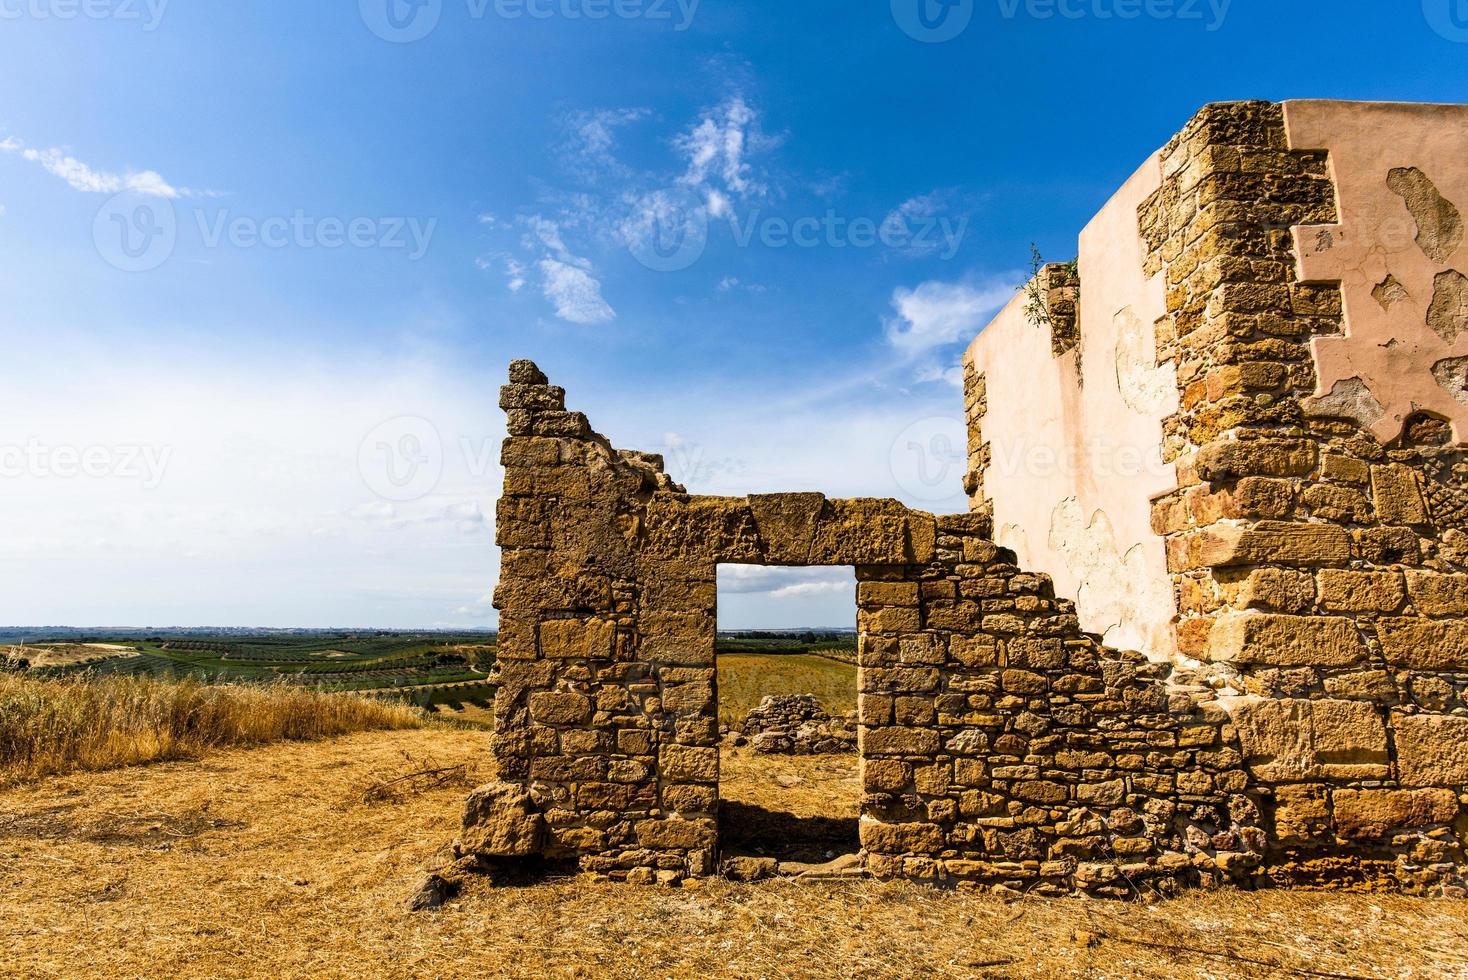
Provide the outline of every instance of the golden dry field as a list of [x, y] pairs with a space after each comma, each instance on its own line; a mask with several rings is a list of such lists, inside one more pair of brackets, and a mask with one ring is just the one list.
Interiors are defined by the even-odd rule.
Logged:
[[[1317, 893], [1201, 893], [1153, 904], [1001, 898], [897, 883], [779, 880], [744, 886], [717, 880], [681, 890], [604, 884], [577, 877], [551, 878], [528, 886], [496, 888], [477, 882], [439, 911], [413, 914], [402, 909], [431, 855], [455, 834], [467, 784], [491, 774], [488, 732], [430, 729], [353, 734], [326, 740], [218, 750], [193, 760], [53, 777], [0, 792], [0, 974], [21, 977], [767, 977], [1468, 977], [1468, 914], [1461, 903], [1384, 896]], [[815, 814], [854, 806], [850, 759], [787, 759], [774, 763], [741, 754], [725, 762], [725, 796]], [[428, 769], [437, 776], [402, 779]]]

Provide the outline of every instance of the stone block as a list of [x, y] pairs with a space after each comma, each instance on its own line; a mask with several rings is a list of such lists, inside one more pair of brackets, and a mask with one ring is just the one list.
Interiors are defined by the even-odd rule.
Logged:
[[984, 636], [963, 636], [955, 635], [950, 638], [950, 656], [965, 667], [976, 668], [997, 666], [999, 662], [999, 647], [995, 638]]
[[915, 632], [921, 629], [921, 618], [919, 609], [914, 607], [883, 606], [873, 610], [862, 610], [858, 617], [863, 631], [879, 633], [892, 633]]
[[1405, 580], [1399, 571], [1360, 571], [1340, 569], [1327, 569], [1319, 573], [1319, 602], [1327, 611], [1356, 613], [1369, 612], [1391, 613], [1400, 609], [1406, 599]]
[[592, 701], [587, 697], [579, 694], [567, 692], [535, 692], [530, 695], [529, 704], [531, 717], [537, 722], [548, 725], [580, 725], [589, 721], [592, 714]]
[[563, 388], [542, 384], [517, 384], [513, 383], [500, 387], [499, 407], [506, 411], [518, 409], [537, 411], [565, 411], [565, 392]]
[[1356, 790], [1350, 789], [1335, 789], [1332, 794], [1334, 823], [1337, 834], [1346, 839], [1387, 839], [1394, 831], [1421, 828], [1454, 822], [1458, 814], [1459, 806], [1456, 792], [1446, 789], [1390, 790], [1380, 789]]
[[1279, 785], [1274, 792], [1276, 804], [1274, 817], [1276, 838], [1280, 844], [1304, 844], [1318, 842], [1328, 833], [1330, 822], [1328, 787], [1321, 784]]
[[1240, 697], [1229, 706], [1247, 764], [1257, 777], [1270, 782], [1292, 782], [1325, 779], [1383, 779], [1388, 773], [1386, 729], [1380, 714], [1370, 702], [1327, 699], [1315, 700], [1273, 700]]
[[1209, 636], [1207, 655], [1211, 661], [1286, 667], [1317, 666], [1349, 666], [1366, 658], [1367, 649], [1353, 621], [1340, 617], [1304, 617], [1257, 613], [1230, 613], [1216, 619]]
[[665, 819], [639, 820], [635, 825], [635, 833], [639, 844], [646, 848], [677, 850], [691, 850], [714, 846], [718, 834], [713, 820], [690, 820], [669, 818]]
[[860, 605], [883, 606], [901, 606], [916, 607], [919, 603], [919, 587], [917, 582], [873, 582], [860, 582], [857, 587], [857, 600]]
[[1400, 464], [1374, 465], [1371, 471], [1371, 485], [1378, 518], [1385, 524], [1414, 525], [1427, 524], [1428, 517], [1416, 474], [1411, 468]]
[[1278, 564], [1302, 566], [1328, 566], [1344, 564], [1351, 558], [1351, 536], [1345, 529], [1331, 524], [1270, 521], [1263, 521], [1251, 527], [1228, 525], [1211, 527], [1200, 532], [1198, 543], [1198, 561], [1206, 567], [1225, 567], [1260, 564]]
[[1415, 618], [1383, 618], [1376, 622], [1377, 633], [1387, 662], [1394, 666], [1433, 671], [1468, 670], [1468, 620], [1427, 620]]
[[669, 744], [662, 746], [659, 756], [660, 775], [664, 780], [671, 781], [702, 783], [717, 783], [719, 770], [719, 756], [717, 747], [707, 747]]
[[1232, 440], [1212, 442], [1204, 446], [1198, 451], [1195, 461], [1195, 468], [1200, 478], [1209, 482], [1222, 482], [1248, 476], [1297, 477], [1309, 475], [1315, 468], [1317, 456], [1315, 443], [1305, 440]]
[[864, 756], [932, 756], [939, 750], [940, 742], [938, 732], [932, 729], [895, 726], [891, 727], [867, 728], [860, 734], [860, 747]]
[[523, 857], [541, 853], [545, 821], [529, 796], [519, 786], [496, 782], [480, 786], [471, 793], [467, 801], [458, 845], [464, 853], [495, 857]]
[[1442, 715], [1410, 715], [1395, 712], [1391, 719], [1397, 756], [1398, 780], [1405, 787], [1468, 787], [1468, 718]]
[[1462, 616], [1468, 613], [1468, 574], [1444, 574], [1410, 569], [1406, 574], [1407, 588], [1418, 614], [1433, 616]]
[[613, 653], [615, 633], [615, 625], [612, 621], [597, 619], [555, 619], [542, 621], [538, 626], [539, 650], [542, 657], [557, 659], [610, 659]]
[[941, 827], [930, 823], [884, 823], [864, 817], [860, 822], [859, 829], [861, 844], [868, 851], [880, 854], [894, 855], [907, 853], [932, 854], [941, 851], [944, 846], [944, 835]]
[[1316, 599], [1315, 580], [1309, 573], [1303, 571], [1269, 568], [1252, 570], [1240, 586], [1234, 604], [1240, 609], [1261, 609], [1289, 613], [1307, 613], [1313, 608]]

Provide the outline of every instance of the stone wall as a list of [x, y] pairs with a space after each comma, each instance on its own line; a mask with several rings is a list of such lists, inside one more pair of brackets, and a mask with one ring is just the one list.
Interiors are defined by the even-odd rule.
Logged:
[[[1156, 502], [1153, 527], [1166, 538], [1179, 606], [1179, 649], [1204, 664], [1236, 719], [1250, 771], [1269, 784], [1281, 841], [1328, 849], [1333, 843], [1368, 840], [1399, 857], [1403, 876], [1429, 880], [1464, 861], [1454, 824], [1468, 773], [1468, 648], [1464, 452], [1443, 415], [1401, 405], [1443, 405], [1442, 389], [1419, 354], [1427, 304], [1370, 300], [1379, 315], [1346, 317], [1338, 266], [1300, 254], [1302, 241], [1319, 250], [1333, 235], [1354, 250], [1376, 251], [1376, 283], [1421, 282], [1349, 215], [1361, 143], [1399, 143], [1386, 157], [1410, 163], [1422, 147], [1393, 115], [1421, 120], [1424, 108], [1302, 104], [1306, 117], [1356, 117], [1357, 128], [1318, 125], [1305, 147], [1292, 147], [1285, 122], [1291, 107], [1249, 102], [1208, 107], [1162, 152], [1166, 183], [1139, 212], [1153, 267], [1168, 280], [1168, 316], [1158, 324], [1165, 359], [1177, 366], [1184, 409], [1167, 422], [1166, 438], [1182, 490]], [[1430, 114], [1457, 154], [1445, 170], [1461, 174], [1468, 119], [1456, 108]], [[1387, 361], [1364, 359], [1362, 371], [1342, 379], [1339, 346], [1357, 347], [1363, 336]], [[1322, 149], [1318, 133], [1335, 131], [1347, 142]], [[1395, 221], [1417, 224], [1401, 194]], [[1415, 163], [1439, 173], [1445, 161], [1415, 157]], [[1376, 178], [1388, 188], [1394, 170], [1384, 166]]]
[[[1468, 781], [1468, 536], [1468, 464], [1461, 425], [1468, 315], [1457, 284], [1467, 260], [1457, 202], [1468, 203], [1468, 108], [1307, 102], [1225, 104], [1206, 107], [1143, 168], [1160, 179], [1136, 209], [1143, 277], [1165, 291], [1165, 308], [1151, 325], [1158, 365], [1175, 374], [1175, 410], [1160, 421], [1149, 443], [1174, 470], [1176, 489], [1157, 495], [1130, 487], [1151, 509], [1151, 533], [1164, 552], [1176, 652], [1173, 682], [1212, 689], [1233, 721], [1274, 851], [1295, 847], [1308, 859], [1354, 854], [1385, 860], [1406, 887], [1428, 887], [1461, 868], [1462, 789]], [[971, 458], [989, 465], [995, 428], [1027, 404], [996, 397], [995, 373], [1011, 368], [1001, 355], [970, 360]], [[1122, 298], [1094, 307], [1087, 300], [1125, 273], [1113, 267], [1099, 284], [1087, 271], [1082, 239], [1080, 349]], [[973, 500], [1003, 525], [1014, 490], [990, 464]], [[1111, 363], [1082, 359], [1078, 387], [1113, 384]], [[984, 331], [1014, 329], [1001, 318]]]

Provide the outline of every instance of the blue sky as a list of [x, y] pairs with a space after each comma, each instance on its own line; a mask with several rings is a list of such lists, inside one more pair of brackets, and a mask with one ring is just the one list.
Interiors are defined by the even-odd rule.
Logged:
[[[1022, 279], [1031, 240], [1053, 259], [1073, 256], [1077, 231], [1133, 169], [1205, 102], [1246, 98], [1462, 99], [1468, 26], [1465, 0], [1314, 4], [1231, 0], [952, 0], [780, 3], [748, 0], [382, 0], [205, 4], [187, 0], [0, 0], [0, 318], [9, 370], [1, 401], [0, 621], [8, 623], [492, 626], [492, 521], [502, 423], [495, 396], [509, 358], [532, 356], [617, 445], [667, 453], [670, 470], [696, 493], [820, 489], [834, 495], [894, 496], [930, 510], [960, 510], [961, 401], [952, 381], [959, 351]], [[852, 619], [849, 572], [729, 573], [721, 608], [725, 626], [842, 624]], [[423, 462], [412, 485], [393, 483], [395, 453]]]

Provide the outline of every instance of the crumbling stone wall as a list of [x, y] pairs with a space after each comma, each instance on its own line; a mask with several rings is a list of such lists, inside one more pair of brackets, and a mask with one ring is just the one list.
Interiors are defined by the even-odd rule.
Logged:
[[[1468, 137], [1468, 108], [1327, 103], [1234, 103], [1206, 107], [1153, 160], [1159, 183], [1137, 209], [1146, 281], [1163, 283], [1167, 306], [1154, 325], [1158, 364], [1176, 371], [1177, 411], [1161, 420], [1152, 445], [1174, 469], [1177, 489], [1152, 499], [1152, 531], [1165, 547], [1176, 639], [1172, 686], [1211, 690], [1231, 719], [1267, 835], [1266, 859], [1288, 875], [1359, 860], [1376, 862], [1410, 889], [1458, 888], [1463, 870], [1464, 788], [1468, 781], [1468, 528], [1468, 456], [1460, 429], [1465, 313], [1453, 290], [1467, 257], [1458, 205], [1468, 203], [1468, 170], [1460, 151]], [[1009, 410], [971, 360], [966, 381], [973, 508], [993, 509], [983, 483], [1006, 478], [992, 469], [985, 422]], [[1080, 334], [1085, 337], [1097, 283], [1087, 282], [1083, 247]], [[1107, 383], [1111, 364], [1084, 363], [1081, 384]]]
[[501, 396], [511, 430], [504, 447], [505, 493], [497, 517], [503, 574], [494, 599], [501, 612], [496, 708], [501, 786], [478, 791], [463, 846], [477, 854], [574, 856], [584, 869], [631, 881], [674, 881], [716, 869], [719, 761], [714, 658], [716, 566], [721, 562], [856, 566], [859, 610], [859, 747], [864, 786], [860, 837], [871, 873], [1030, 888], [1053, 894], [1085, 889], [1121, 895], [1152, 879], [1159, 885], [1248, 873], [1263, 840], [1224, 715], [1187, 692], [1168, 692], [1146, 658], [1109, 651], [1078, 629], [1073, 603], [1056, 598], [1048, 578], [1023, 573], [991, 540], [984, 514], [934, 517], [889, 500], [829, 500], [817, 493], [727, 498], [690, 496], [666, 477], [656, 457], [613, 449], [531, 363], [516, 362]]
[[[1317, 354], [1354, 330], [1343, 311], [1341, 284], [1302, 276], [1296, 248], [1338, 223], [1340, 198], [1328, 148], [1290, 146], [1285, 123], [1288, 106], [1250, 103], [1207, 107], [1163, 152], [1167, 182], [1139, 217], [1169, 289], [1165, 357], [1177, 363], [1184, 408], [1167, 426], [1181, 490], [1156, 504], [1153, 525], [1166, 539], [1179, 600], [1179, 650], [1202, 663], [1233, 713], [1250, 770], [1264, 783], [1279, 842], [1326, 852], [1337, 846], [1369, 844], [1395, 859], [1404, 883], [1425, 885], [1463, 866], [1460, 795], [1468, 781], [1468, 622], [1468, 554], [1464, 548], [1465, 453], [1444, 418], [1429, 412], [1402, 418], [1393, 431], [1361, 399], [1373, 399], [1362, 378], [1320, 386]], [[1428, 371], [1414, 379], [1405, 343], [1394, 384], [1410, 391], [1436, 387]], [[1406, 318], [1394, 330], [1407, 343], [1424, 325]]]

